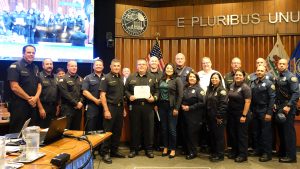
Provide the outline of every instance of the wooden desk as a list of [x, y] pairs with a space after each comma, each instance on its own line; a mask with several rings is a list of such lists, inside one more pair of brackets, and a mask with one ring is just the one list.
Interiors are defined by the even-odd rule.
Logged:
[[[61, 153], [67, 153], [71, 155], [69, 163], [75, 160], [89, 150], [89, 144], [85, 141], [80, 141], [76, 139], [70, 138], [64, 138], [62, 139], [57, 141], [49, 145], [40, 148], [40, 152], [44, 152], [46, 155], [43, 157], [31, 163], [24, 165], [25, 166], [21, 168], [27, 169], [40, 168], [46, 169], [51, 168], [56, 168], [55, 166], [50, 163], [51, 159], [57, 155]], [[98, 145], [112, 135], [112, 133], [108, 132], [104, 134], [90, 135], [88, 135], [88, 138], [91, 142], [93, 146], [94, 147]], [[71, 133], [75, 136], [80, 136], [82, 135], [82, 131], [68, 131], [65, 133]]]

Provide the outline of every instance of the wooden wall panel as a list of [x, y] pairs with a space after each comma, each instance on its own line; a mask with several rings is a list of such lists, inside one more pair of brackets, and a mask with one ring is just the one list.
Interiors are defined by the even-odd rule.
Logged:
[[[116, 36], [128, 36], [123, 30], [119, 29], [121, 15], [124, 10], [131, 8], [137, 8], [143, 10], [149, 18], [149, 26], [145, 33], [141, 37], [152, 38], [154, 37], [157, 30], [161, 35], [161, 36], [166, 38], [171, 37], [198, 37], [225, 36], [230, 36], [249, 35], [253, 36], [260, 35], [273, 35], [277, 33], [284, 34], [299, 34], [300, 30], [300, 22], [296, 23], [291, 22], [287, 23], [283, 22], [274, 24], [269, 23], [269, 12], [271, 15], [271, 19], [275, 20], [275, 12], [282, 12], [285, 14], [290, 11], [294, 12], [294, 19], [298, 18], [297, 13], [300, 8], [300, 1], [296, 0], [287, 0], [285, 1], [275, 0], [243, 1], [235, 1], [217, 0], [216, 2], [212, 1], [195, 1], [192, 3], [181, 6], [179, 6], [170, 2], [169, 6], [145, 7], [141, 7], [130, 4], [116, 4], [117, 9], [116, 22]], [[192, 27], [192, 17], [202, 17], [202, 23], [207, 24], [209, 18], [209, 23], [214, 23], [213, 17], [230, 15], [235, 14], [239, 16], [239, 25], [229, 25], [218, 24], [214, 26], [200, 26], [200, 21]], [[246, 21], [251, 20], [251, 15], [249, 20], [248, 18], [248, 14], [252, 14], [257, 12], [260, 16], [260, 23], [256, 25], [251, 23], [242, 25], [240, 20]], [[184, 28], [177, 28], [177, 18], [184, 17]]]
[[[213, 68], [220, 71], [223, 74], [230, 71], [230, 62], [233, 57], [240, 57], [242, 61], [242, 66], [246, 71], [250, 73], [255, 71], [255, 61], [258, 57], [262, 57], [266, 58], [276, 41], [276, 36], [255, 36], [251, 37], [233, 37], [199, 38], [171, 39], [160, 39], [159, 41], [165, 63], [172, 62], [174, 64], [175, 56], [179, 51], [186, 55], [186, 64], [190, 66], [198, 72], [201, 68], [201, 59], [205, 56], [210, 57], [213, 63]], [[116, 38], [116, 54], [124, 66], [129, 67], [133, 70], [135, 70], [135, 62], [138, 57], [146, 58], [148, 55], [155, 41], [154, 39], [146, 39], [124, 38]], [[281, 39], [288, 54], [291, 55], [300, 39], [300, 35], [282, 35]]]

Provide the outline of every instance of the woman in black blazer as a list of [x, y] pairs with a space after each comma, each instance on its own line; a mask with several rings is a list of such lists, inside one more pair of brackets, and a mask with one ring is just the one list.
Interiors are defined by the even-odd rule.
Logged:
[[202, 124], [205, 111], [205, 91], [200, 87], [199, 82], [199, 77], [196, 72], [191, 72], [187, 75], [186, 80], [187, 83], [185, 87], [184, 87], [182, 103], [181, 107], [183, 111], [182, 112], [183, 117], [184, 129], [185, 132], [183, 133], [186, 145], [188, 152], [186, 159], [189, 160], [194, 159], [197, 155], [197, 147], [199, 138], [200, 128]]
[[210, 85], [209, 83], [208, 89], [206, 93], [206, 110], [207, 108], [206, 115], [209, 129], [210, 133], [211, 147], [211, 155], [209, 159], [213, 162], [222, 161], [224, 160], [224, 138], [225, 120], [227, 108], [228, 99], [227, 92], [223, 85], [222, 84], [222, 77], [220, 73], [219, 72], [215, 72], [211, 75], [210, 80]]
[[175, 153], [177, 136], [176, 131], [178, 112], [180, 108], [181, 103], [183, 94], [183, 84], [180, 78], [176, 75], [175, 67], [172, 63], [168, 63], [165, 67], [163, 72], [163, 76], [159, 82], [159, 95], [158, 108], [161, 124], [161, 130], [163, 142], [164, 150], [163, 148], [162, 156], [168, 156], [168, 148], [170, 151], [169, 158], [175, 158]]

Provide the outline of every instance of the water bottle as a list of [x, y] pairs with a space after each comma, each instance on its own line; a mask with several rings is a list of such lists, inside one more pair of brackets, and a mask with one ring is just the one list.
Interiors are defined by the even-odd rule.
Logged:
[[38, 126], [32, 126], [25, 128], [22, 132], [22, 136], [23, 138], [26, 143], [25, 150], [26, 159], [30, 160], [35, 159], [38, 155], [39, 150], [40, 136], [40, 127]]

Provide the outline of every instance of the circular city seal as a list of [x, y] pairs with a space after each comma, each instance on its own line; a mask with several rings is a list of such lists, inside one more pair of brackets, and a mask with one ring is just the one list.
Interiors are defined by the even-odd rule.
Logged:
[[126, 33], [127, 33], [132, 36], [139, 36], [146, 31], [148, 25], [148, 21], [147, 17], [144, 12], [138, 9], [130, 9], [126, 11], [125, 11], [122, 17], [122, 27]]

